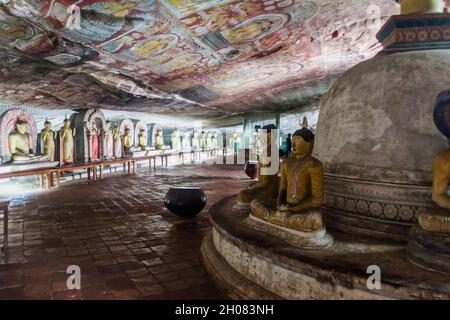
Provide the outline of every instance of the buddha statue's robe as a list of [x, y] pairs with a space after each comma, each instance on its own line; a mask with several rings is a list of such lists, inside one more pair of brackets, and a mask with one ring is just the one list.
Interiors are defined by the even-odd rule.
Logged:
[[274, 209], [265, 205], [261, 200], [257, 199], [252, 201], [251, 206], [252, 214], [257, 217], [265, 220], [269, 222], [296, 230], [306, 232], [313, 232], [324, 228], [323, 220], [320, 207], [324, 204], [324, 196], [323, 167], [319, 160], [309, 155], [301, 159], [293, 156], [285, 160], [281, 166], [281, 177], [279, 191], [279, 205], [278, 209]]
[[448, 193], [448, 189], [450, 178], [450, 149], [448, 149], [439, 153], [434, 159], [433, 164], [433, 182], [432, 199], [437, 206], [426, 211], [422, 212], [418, 215], [418, 221], [421, 228], [428, 231], [450, 234], [450, 197]]
[[43, 146], [43, 153], [47, 156], [48, 160], [53, 161], [55, 161], [55, 153], [56, 149], [55, 140], [55, 133], [53, 130], [49, 129], [46, 128], [41, 131], [40, 136], [41, 141]]
[[73, 163], [74, 161], [74, 133], [75, 131], [69, 126], [63, 126], [60, 131], [60, 134], [62, 150], [63, 164], [66, 163]]
[[97, 130], [93, 130], [91, 134], [91, 140], [92, 156], [92, 160], [99, 160], [100, 156], [100, 152], [99, 147], [100, 149], [99, 140], [99, 135]]
[[33, 144], [31, 135], [26, 132], [22, 133], [17, 130], [15, 130], [10, 133], [8, 137], [9, 149], [11, 153], [12, 161], [18, 163], [24, 163], [34, 161], [41, 161], [48, 160], [48, 156], [38, 156], [33, 154]]

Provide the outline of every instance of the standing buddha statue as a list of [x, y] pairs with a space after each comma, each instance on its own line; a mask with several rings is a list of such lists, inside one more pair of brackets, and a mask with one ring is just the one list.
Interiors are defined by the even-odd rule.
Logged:
[[104, 144], [103, 142], [104, 148], [104, 157], [108, 159], [110, 159], [114, 157], [113, 148], [114, 141], [113, 134], [112, 126], [111, 122], [107, 121], [105, 126], [104, 135]]
[[[263, 167], [269, 168], [272, 163], [263, 164], [258, 160], [258, 180], [249, 184], [247, 188], [238, 193], [237, 202], [232, 209], [236, 212], [250, 212], [250, 204], [253, 200], [258, 199], [266, 204], [270, 204], [276, 200], [278, 193], [278, 171], [271, 175], [263, 175], [261, 172]], [[270, 157], [272, 141], [272, 130], [277, 130], [276, 126], [272, 124], [264, 127], [266, 131], [266, 154]]]
[[75, 162], [74, 139], [76, 132], [75, 128], [71, 128], [71, 121], [66, 118], [63, 123], [63, 127], [61, 127], [60, 132], [60, 137], [61, 143], [60, 141], [62, 157], [61, 165], [66, 164], [71, 164]]
[[117, 158], [121, 158], [122, 156], [122, 139], [119, 128], [118, 126], [115, 126], [113, 130], [113, 139], [114, 143], [113, 147], [114, 151], [114, 157]]
[[56, 134], [52, 129], [52, 124], [47, 119], [44, 124], [44, 128], [40, 133], [39, 137], [41, 141], [43, 148], [43, 153], [47, 156], [49, 161], [55, 161], [55, 151], [56, 149], [55, 144]]

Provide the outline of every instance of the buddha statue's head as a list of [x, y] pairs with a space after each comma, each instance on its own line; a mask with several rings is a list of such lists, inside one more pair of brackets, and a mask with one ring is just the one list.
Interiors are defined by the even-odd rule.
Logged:
[[70, 120], [66, 118], [63, 122], [63, 126], [67, 129], [68, 128], [71, 126], [71, 122]]
[[28, 123], [22, 120], [19, 120], [16, 124], [16, 129], [18, 133], [22, 134], [26, 134], [26, 124]]
[[44, 128], [48, 130], [51, 130], [52, 126], [51, 122], [47, 120], [44, 122]]
[[162, 134], [162, 130], [160, 129], [158, 129], [156, 134], [159, 136], [163, 135]]
[[124, 133], [127, 137], [128, 136], [131, 135], [131, 131], [130, 128], [125, 128]]
[[312, 131], [306, 128], [301, 128], [303, 129], [298, 130], [293, 134], [292, 139], [292, 152], [296, 157], [301, 158], [302, 158], [311, 154], [313, 149], [314, 141], [314, 135]]
[[141, 136], [145, 136], [146, 134], [146, 130], [142, 128], [141, 127], [140, 131], [139, 131]]
[[112, 126], [112, 123], [110, 121], [106, 121], [105, 126], [106, 130], [109, 130], [107, 131], [111, 130]]

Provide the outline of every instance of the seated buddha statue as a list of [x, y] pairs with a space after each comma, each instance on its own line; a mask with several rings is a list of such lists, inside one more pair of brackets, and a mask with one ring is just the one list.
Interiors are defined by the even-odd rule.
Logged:
[[9, 149], [12, 157], [12, 161], [18, 163], [24, 163], [36, 161], [44, 161], [49, 159], [46, 155], [40, 156], [34, 155], [33, 150], [33, 141], [31, 135], [26, 132], [26, 121], [19, 120], [16, 124], [15, 130], [14, 130], [8, 135]]
[[138, 136], [138, 145], [142, 152], [148, 149], [147, 134], [145, 129], [140, 129]]
[[127, 151], [131, 151], [133, 147], [132, 134], [130, 129], [126, 127], [122, 138], [123, 142], [122, 142], [124, 150]]
[[155, 148], [156, 150], [160, 150], [164, 149], [165, 145], [164, 146], [163, 135], [163, 131], [160, 129], [158, 129], [155, 136]]
[[[432, 200], [437, 206], [433, 208], [429, 209], [425, 212], [419, 213], [418, 218], [418, 222], [421, 228], [427, 231], [450, 234], [450, 197], [448, 192], [450, 177], [450, 148], [437, 154], [433, 161], [433, 172], [432, 177], [433, 181], [432, 186]], [[448, 139], [449, 148], [450, 146], [450, 139]]]
[[[278, 171], [271, 175], [265, 175], [261, 174], [263, 168], [270, 168], [271, 163], [264, 164], [260, 161], [258, 161], [258, 180], [249, 184], [247, 188], [238, 193], [237, 202], [232, 209], [236, 212], [250, 212], [250, 203], [257, 198], [262, 203], [274, 202], [276, 200], [278, 193]], [[272, 124], [264, 127], [266, 131], [266, 141], [267, 155], [270, 157], [272, 130], [277, 130], [276, 126]]]
[[290, 229], [306, 233], [311, 232], [316, 232], [324, 229], [324, 223], [322, 218], [321, 207], [324, 203], [324, 177], [322, 164], [319, 160], [311, 156], [314, 142], [314, 134], [305, 127], [294, 133], [292, 140], [293, 148], [293, 152], [292, 156], [282, 162], [281, 169], [281, 177], [277, 204], [276, 208], [266, 206], [260, 199], [256, 199], [251, 202], [251, 207], [252, 215], [268, 222]]

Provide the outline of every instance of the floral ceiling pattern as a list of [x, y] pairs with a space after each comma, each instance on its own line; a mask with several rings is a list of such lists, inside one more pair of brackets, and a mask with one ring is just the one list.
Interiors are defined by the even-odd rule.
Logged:
[[51, 109], [99, 107], [109, 109], [184, 114], [202, 117], [217, 117], [253, 111], [285, 111], [307, 104], [309, 100], [326, 92], [337, 76], [355, 64], [374, 56], [381, 48], [374, 35], [389, 16], [399, 13], [399, 5], [393, 0], [179, 0], [118, 0], [114, 1], [84, 0], [1, 0], [0, 9], [0, 97], [1, 103], [22, 104]]

